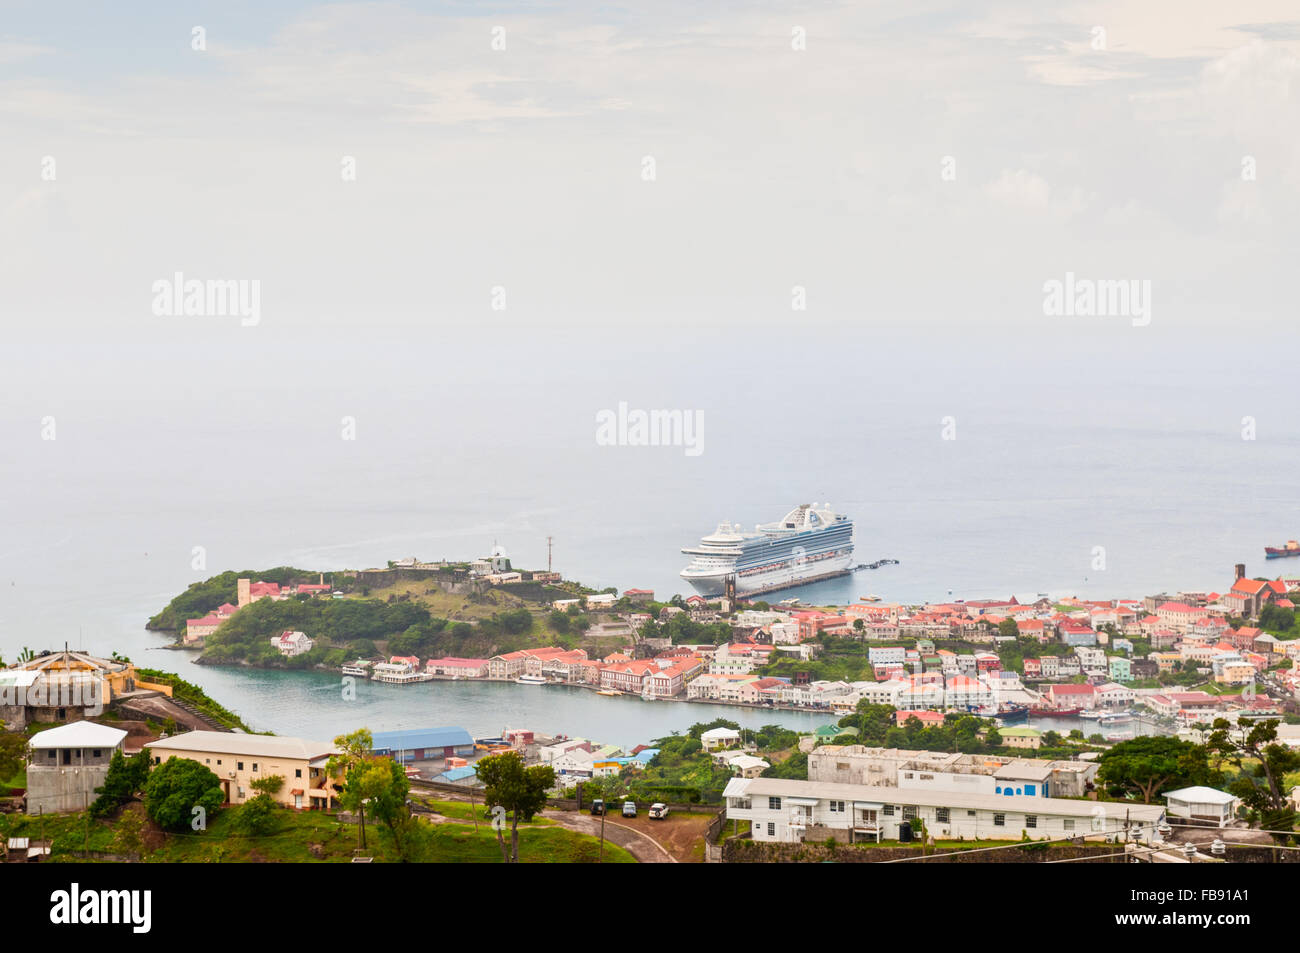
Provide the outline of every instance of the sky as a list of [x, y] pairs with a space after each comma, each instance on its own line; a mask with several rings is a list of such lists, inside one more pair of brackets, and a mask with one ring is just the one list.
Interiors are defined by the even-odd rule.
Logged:
[[[114, 564], [102, 591], [137, 586], [124, 615], [204, 574], [190, 566], [191, 546], [213, 541], [211, 571], [335, 556], [340, 566], [404, 557], [474, 556], [497, 539], [535, 563], [557, 531], [586, 576], [675, 578], [681, 547], [723, 520], [772, 521], [800, 501], [845, 501], [871, 556], [944, 552], [943, 534], [1032, 497], [1001, 551], [1029, 534], [1072, 539], [1068, 556], [1021, 552], [1023, 585], [1041, 589], [1033, 568], [1059, 558], [1062, 579], [1083, 579], [1093, 545], [1126, 531], [1126, 565], [1141, 567], [1145, 539], [1163, 536], [1158, 584], [1177, 583], [1177, 555], [1202, 524], [1234, 550], [1204, 549], [1202, 575], [1296, 534], [1287, 465], [1300, 443], [1292, 386], [1296, 338], [1292, 289], [1300, 202], [1300, 12], [1287, 2], [897, 3], [49, 3], [0, 1], [0, 447], [0, 580], [9, 575], [12, 619], [38, 620], [49, 598], [20, 590], [31, 571]], [[595, 416], [620, 404], [704, 414], [705, 451], [598, 446]], [[1106, 285], [1130, 297], [1108, 314], [1073, 293]], [[629, 571], [607, 561], [661, 532]], [[239, 293], [207, 314], [208, 291], [228, 281]], [[1004, 590], [993, 559], [972, 588]], [[1072, 289], [1063, 314], [1048, 306], [1052, 286]], [[911, 584], [943, 590], [945, 566]], [[957, 420], [953, 462], [940, 422]], [[984, 560], [978, 538], [953, 564]], [[914, 516], [922, 498], [935, 502], [930, 525]], [[68, 617], [109, 598], [94, 589]], [[204, 308], [183, 306], [193, 281]]]
[[[25, 339], [88, 334], [121, 350], [204, 349], [211, 333], [243, 335], [239, 346], [319, 328], [577, 327], [617, 340], [667, 329], [924, 325], [981, 335], [1044, 330], [1113, 336], [1126, 321], [1054, 321], [1043, 313], [1043, 283], [1066, 276], [1149, 281], [1155, 331], [1289, 325], [1277, 302], [1296, 249], [1300, 16], [1289, 3], [1031, 4], [677, 3], [644, 4], [136, 4], [126, 8], [5, 2], [0, 32], [0, 272], [7, 315]], [[256, 328], [217, 318], [179, 321], [150, 311], [152, 282], [173, 275], [261, 282], [261, 318]], [[791, 310], [796, 286], [807, 307]]]

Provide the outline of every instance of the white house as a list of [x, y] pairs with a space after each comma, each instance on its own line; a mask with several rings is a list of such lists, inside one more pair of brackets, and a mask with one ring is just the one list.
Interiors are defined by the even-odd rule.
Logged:
[[738, 754], [729, 760], [728, 765], [735, 775], [742, 778], [757, 778], [770, 764], [762, 758], [744, 754]]
[[1097, 811], [1097, 801], [1045, 797], [1016, 799], [993, 795], [764, 778], [751, 779], [733, 778], [724, 789], [727, 819], [749, 820], [754, 841], [781, 842], [819, 841], [840, 831], [851, 840], [898, 839], [902, 823], [922, 820], [927, 832], [937, 838], [1032, 839], [1062, 839], [1079, 836], [1095, 839], [1123, 839], [1126, 835], [1153, 843], [1161, 840], [1157, 827], [1166, 818], [1163, 806], [1126, 804], [1121, 809]]
[[1219, 827], [1224, 827], [1232, 821], [1241, 802], [1239, 798], [1227, 793], [1205, 786], [1194, 786], [1167, 793], [1166, 798], [1169, 816], [1212, 823]]
[[304, 654], [312, 649], [315, 642], [302, 632], [286, 630], [281, 635], [271, 638], [271, 642], [285, 657], [292, 657]]
[[704, 750], [713, 750], [738, 744], [740, 739], [740, 733], [732, 728], [719, 727], [703, 732], [700, 739]]

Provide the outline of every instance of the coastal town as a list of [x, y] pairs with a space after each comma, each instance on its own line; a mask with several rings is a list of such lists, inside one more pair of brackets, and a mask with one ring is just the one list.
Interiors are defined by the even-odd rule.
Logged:
[[[348, 824], [346, 757], [394, 765], [393, 776], [411, 796], [408, 823], [463, 824], [492, 805], [499, 758], [542, 773], [547, 815], [559, 819], [576, 856], [588, 856], [594, 824], [616, 826], [628, 860], [722, 861], [786, 859], [789, 845], [823, 843], [829, 853], [868, 845], [923, 852], [936, 843], [991, 848], [1034, 840], [1075, 850], [1120, 843], [1139, 861], [1197, 862], [1262, 849], [1294, 824], [1300, 768], [1300, 631], [1295, 618], [1300, 578], [1252, 579], [1237, 565], [1220, 591], [1184, 591], [1110, 600], [1037, 597], [902, 605], [872, 596], [842, 607], [681, 595], [661, 602], [650, 589], [593, 591], [551, 572], [516, 571], [499, 546], [490, 557], [459, 564], [396, 560], [387, 567], [333, 579], [221, 577], [211, 591], [233, 595], [185, 621], [176, 646], [206, 653], [221, 645], [227, 625], [269, 646], [251, 655], [264, 664], [311, 664], [413, 699], [448, 682], [509, 684], [518, 692], [580, 690], [617, 701], [713, 704], [720, 717], [628, 746], [602, 739], [588, 726], [510, 725], [489, 736], [412, 717], [411, 728], [375, 732], [356, 726], [365, 743], [256, 735], [202, 691], [174, 675], [66, 649], [31, 654], [0, 670], [0, 710], [11, 752], [3, 818], [20, 859], [67, 858], [70, 842], [32, 836], [32, 819], [95, 814], [102, 825], [150, 799], [147, 776], [172, 759], [195, 761], [211, 772], [212, 809], [320, 813]], [[277, 628], [283, 613], [351, 605], [351, 612], [386, 613], [405, 605], [401, 626], [419, 609], [386, 588], [417, 579], [410, 592], [440, 599], [445, 587], [490, 614], [462, 623], [461, 640], [477, 638], [481, 627], [515, 646], [476, 656], [381, 650], [437, 645], [449, 623], [418, 623], [385, 640], [344, 640], [323, 630]], [[818, 713], [825, 721], [813, 730], [743, 728], [726, 714], [738, 709]], [[139, 765], [134, 787], [109, 808], [102, 800], [123, 783], [108, 776], [116, 762]], [[1174, 754], [1182, 766], [1157, 782], [1143, 781], [1144, 764]], [[1241, 767], [1243, 754], [1277, 762], [1265, 780]], [[495, 600], [514, 591], [528, 611]], [[160, 844], [168, 843], [165, 823], [152, 818]]]

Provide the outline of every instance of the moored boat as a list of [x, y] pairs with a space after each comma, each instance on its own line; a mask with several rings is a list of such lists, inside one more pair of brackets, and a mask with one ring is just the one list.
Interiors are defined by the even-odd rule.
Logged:
[[1029, 713], [1029, 707], [1021, 705], [1004, 705], [999, 708], [996, 714], [997, 718], [1005, 723], [1021, 722], [1027, 720]]
[[1037, 717], [1073, 717], [1078, 716], [1082, 713], [1082, 708], [1068, 708], [1062, 709], [1038, 707], [1031, 707], [1028, 712], [1029, 715]]
[[854, 549], [854, 524], [847, 516], [837, 513], [827, 504], [800, 504], [777, 522], [757, 525], [754, 532], [746, 532], [737, 524], [721, 523], [713, 534], [703, 537], [697, 545], [683, 548], [682, 553], [691, 557], [691, 562], [680, 574], [699, 594], [707, 597], [722, 594], [729, 579], [734, 580], [736, 594], [752, 595], [780, 590], [819, 580], [847, 574], [852, 566]]
[[1270, 559], [1300, 556], [1300, 541], [1294, 540], [1289, 540], [1284, 547], [1265, 547], [1266, 558]]
[[534, 685], [543, 685], [547, 683], [546, 679], [540, 676], [532, 675], [522, 675], [515, 679], [515, 684]]

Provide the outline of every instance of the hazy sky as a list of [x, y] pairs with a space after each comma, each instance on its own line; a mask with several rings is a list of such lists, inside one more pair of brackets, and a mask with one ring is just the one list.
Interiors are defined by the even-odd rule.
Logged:
[[[929, 323], [1000, 335], [1066, 322], [1071, 333], [1113, 335], [1119, 348], [1137, 332], [1123, 320], [1045, 318], [1042, 283], [1065, 276], [1152, 281], [1152, 329], [1282, 327], [1294, 311], [1282, 279], [1294, 269], [1300, 184], [1300, 14], [1293, 3], [1271, 2], [1038, 3], [669, 3], [63, 4], [4, 2], [0, 30], [0, 275], [5, 316], [24, 340], [107, 340], [118, 352], [199, 355], [220, 335], [234, 348], [257, 348], [318, 327], [534, 325], [581, 327], [613, 339], [702, 326], [893, 327]], [[180, 271], [190, 278], [260, 280], [261, 325], [242, 329], [237, 319], [157, 317], [150, 309], [152, 283]], [[793, 286], [806, 287], [807, 311], [791, 312]], [[492, 288], [505, 288], [505, 311], [492, 311]], [[203, 27], [206, 50], [192, 50], [193, 27]], [[355, 159], [355, 182], [341, 174], [346, 156]], [[654, 157], [655, 180], [643, 179], [644, 157]], [[55, 180], [42, 179], [45, 157], [54, 158]]]
[[[209, 546], [212, 570], [294, 561], [364, 566], [403, 556], [474, 556], [498, 539], [532, 566], [557, 532], [566, 570], [625, 585], [676, 578], [681, 547], [723, 520], [774, 520], [797, 502], [831, 499], [856, 515], [862, 555], [907, 557], [912, 592], [1034, 590], [1083, 579], [1093, 544], [1109, 544], [1130, 585], [1178, 585], [1188, 571], [1179, 558], [1203, 536], [1195, 584], [1210, 584], [1236, 560], [1294, 535], [1291, 466], [1300, 438], [1294, 407], [1296, 224], [1300, 208], [1300, 13], [1293, 2], [915, 3], [210, 3], [0, 3], [0, 562], [0, 635], [19, 645], [75, 578], [98, 577], [66, 610], [66, 629], [118, 598], [127, 626], [194, 577], [191, 546]], [[704, 412], [706, 453], [596, 445], [594, 415], [621, 403]], [[1068, 277], [1149, 284], [1148, 318], [1046, 314], [1044, 285]], [[155, 313], [155, 282], [185, 279], [258, 283], [259, 319]], [[983, 544], [997, 530], [1006, 536], [992, 551], [1026, 563], [1013, 579]], [[953, 416], [963, 439], [942, 443], [940, 421]], [[339, 425], [355, 414], [361, 437], [349, 443]], [[944, 541], [959, 530], [974, 539], [969, 553]], [[1258, 440], [1241, 436], [1246, 416], [1258, 419]]]

